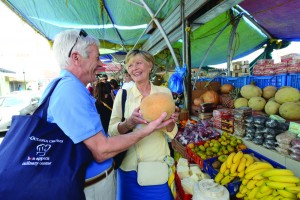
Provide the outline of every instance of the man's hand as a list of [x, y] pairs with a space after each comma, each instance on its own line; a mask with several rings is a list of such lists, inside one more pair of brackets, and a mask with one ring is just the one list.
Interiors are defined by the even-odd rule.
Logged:
[[167, 114], [165, 111], [159, 118], [149, 123], [148, 124], [144, 129], [144, 130], [148, 132], [148, 134], [152, 133], [154, 131], [162, 128], [173, 122], [173, 119], [169, 119], [165, 121], [163, 121], [167, 115]]

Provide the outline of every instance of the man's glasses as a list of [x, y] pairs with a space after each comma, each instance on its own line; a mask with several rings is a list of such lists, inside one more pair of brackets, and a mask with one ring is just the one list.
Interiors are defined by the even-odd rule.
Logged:
[[88, 35], [82, 28], [79, 33], [79, 35], [76, 39], [75, 43], [74, 44], [70, 50], [68, 56], [69, 58], [71, 55], [71, 53], [77, 42], [80, 36], [81, 38], [81, 36], [86, 37]]

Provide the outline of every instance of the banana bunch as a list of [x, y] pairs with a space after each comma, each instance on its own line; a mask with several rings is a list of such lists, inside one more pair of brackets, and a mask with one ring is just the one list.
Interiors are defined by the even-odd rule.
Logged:
[[266, 182], [265, 183], [266, 187], [270, 187], [273, 191], [272, 193], [273, 199], [287, 198], [291, 199], [295, 199], [300, 198], [300, 179], [294, 175], [294, 174], [291, 170], [287, 169], [271, 169], [273, 170], [269, 170], [262, 173], [262, 176], [266, 178]]
[[[262, 173], [270, 169], [273, 169], [273, 167], [270, 163], [258, 161], [254, 163], [254, 158], [250, 155], [248, 154], [244, 154], [248, 156], [246, 157], [251, 157], [253, 160], [251, 161], [252, 163], [248, 165], [244, 171], [245, 175], [242, 177], [242, 183], [240, 186], [239, 191], [236, 195], [237, 198], [251, 199], [262, 198], [272, 193], [272, 190], [263, 186], [265, 185], [266, 178], [262, 176]], [[260, 189], [261, 187], [263, 187], [261, 192]]]
[[221, 184], [221, 185], [225, 185], [233, 181], [236, 177], [240, 177], [240, 178], [244, 176], [244, 173], [247, 162], [247, 160], [244, 156], [249, 154], [243, 154], [243, 152], [242, 151], [238, 151], [237, 153], [234, 152], [230, 154], [227, 158], [223, 163], [220, 168], [220, 170], [218, 174], [217, 174], [215, 178], [215, 182]]
[[275, 169], [268, 163], [259, 162], [255, 162], [253, 165], [246, 169], [247, 173], [246, 173], [241, 185], [239, 191], [236, 195], [236, 197], [246, 199], [262, 199], [266, 200], [281, 199], [295, 199], [300, 198], [300, 179], [294, 175], [293, 171], [286, 169]]

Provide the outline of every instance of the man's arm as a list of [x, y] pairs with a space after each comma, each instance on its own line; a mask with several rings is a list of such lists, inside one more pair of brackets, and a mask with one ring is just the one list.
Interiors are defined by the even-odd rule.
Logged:
[[157, 120], [151, 122], [146, 126], [142, 129], [137, 130], [133, 132], [127, 134], [106, 138], [101, 132], [83, 141], [84, 143], [92, 153], [94, 158], [97, 162], [101, 162], [116, 155], [117, 154], [127, 149], [131, 146], [139, 141], [143, 138], [149, 135], [154, 132], [154, 130], [160, 129], [167, 126], [169, 124], [173, 122], [172, 119], [167, 120], [163, 121], [167, 114], [163, 113]]

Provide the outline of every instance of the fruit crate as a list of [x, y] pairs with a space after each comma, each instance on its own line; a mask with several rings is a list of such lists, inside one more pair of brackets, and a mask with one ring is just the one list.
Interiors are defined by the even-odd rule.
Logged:
[[[194, 151], [193, 153], [192, 149], [187, 146], [186, 145], [187, 158], [189, 162], [193, 162], [197, 164], [198, 166], [199, 164], [200, 169], [204, 170], [203, 169], [203, 162], [204, 160], [199, 157], [201, 156], [198, 156]], [[205, 141], [201, 141], [203, 142], [199, 142], [195, 145], [199, 145], [197, 146], [201, 145], [205, 143]]]
[[196, 81], [199, 82], [207, 82], [212, 81], [217, 82], [221, 82], [222, 77], [217, 77], [213, 78], [209, 77], [204, 77], [200, 78]]
[[[286, 167], [270, 159], [255, 151], [251, 149], [246, 149], [241, 151], [245, 154], [250, 154], [253, 156], [254, 156], [262, 161], [266, 161], [271, 164], [274, 168], [278, 168], [285, 169]], [[204, 159], [203, 170], [204, 172], [210, 175], [210, 176], [213, 180], [218, 173], [218, 171], [212, 167], [212, 163], [218, 158], [216, 157], [205, 160]], [[234, 181], [226, 185], [227, 188], [231, 196], [235, 196], [238, 191], [241, 184], [241, 182], [240, 180], [236, 178]]]
[[290, 86], [296, 88], [300, 90], [300, 74], [289, 74], [287, 77], [287, 86]]
[[192, 200], [192, 195], [190, 194], [186, 194], [184, 190], [183, 189], [182, 184], [181, 186], [181, 181], [176, 171], [175, 174], [175, 179], [176, 189], [177, 197], [176, 195], [176, 200]]
[[250, 80], [251, 80], [249, 76], [244, 76], [240, 77], [222, 77], [221, 81], [221, 85], [226, 84], [230, 84], [234, 86], [236, 88], [240, 88], [244, 86], [245, 85], [246, 85], [250, 84]]
[[187, 156], [186, 147], [181, 144], [178, 140], [174, 138], [172, 141], [172, 148], [179, 153], [182, 157], [187, 159]]
[[287, 74], [278, 74], [280, 75], [268, 76], [251, 76], [251, 81], [255, 82], [255, 84], [259, 87], [263, 89], [264, 87], [269, 86], [274, 86], [278, 88], [280, 88], [287, 85]]

